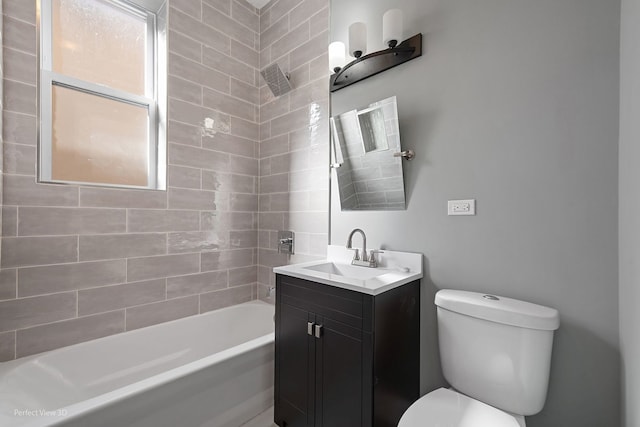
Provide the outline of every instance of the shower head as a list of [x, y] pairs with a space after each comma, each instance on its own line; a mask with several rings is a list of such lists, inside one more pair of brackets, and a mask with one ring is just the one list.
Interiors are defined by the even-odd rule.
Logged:
[[289, 76], [283, 72], [277, 63], [268, 66], [260, 72], [268, 85], [274, 96], [278, 97], [285, 94], [293, 89], [289, 80]]

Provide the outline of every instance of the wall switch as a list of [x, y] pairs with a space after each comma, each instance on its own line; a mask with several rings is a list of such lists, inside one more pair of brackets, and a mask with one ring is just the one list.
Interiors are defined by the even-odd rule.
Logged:
[[448, 201], [448, 215], [475, 215], [475, 199], [471, 199], [467, 200], [452, 200]]

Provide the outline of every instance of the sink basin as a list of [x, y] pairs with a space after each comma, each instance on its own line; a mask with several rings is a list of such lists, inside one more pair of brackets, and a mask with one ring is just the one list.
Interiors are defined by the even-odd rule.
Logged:
[[418, 254], [385, 250], [378, 254], [379, 267], [375, 268], [350, 265], [354, 253], [343, 246], [329, 245], [327, 249], [327, 259], [277, 267], [273, 268], [274, 273], [298, 278], [318, 283], [342, 288], [372, 295], [377, 295], [399, 286], [422, 278], [422, 255]]
[[348, 264], [340, 264], [332, 262], [327, 262], [320, 264], [304, 267], [303, 268], [310, 270], [346, 277], [354, 279], [365, 280], [385, 274], [389, 272], [388, 270], [379, 268], [370, 268], [357, 266], [353, 266]]

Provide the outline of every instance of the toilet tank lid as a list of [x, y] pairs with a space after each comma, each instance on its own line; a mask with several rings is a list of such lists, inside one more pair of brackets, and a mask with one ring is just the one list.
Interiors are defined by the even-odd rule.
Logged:
[[498, 323], [525, 328], [543, 330], [556, 330], [559, 326], [559, 312], [555, 309], [514, 299], [474, 292], [455, 290], [441, 290], [436, 293], [435, 304], [439, 307], [458, 313]]

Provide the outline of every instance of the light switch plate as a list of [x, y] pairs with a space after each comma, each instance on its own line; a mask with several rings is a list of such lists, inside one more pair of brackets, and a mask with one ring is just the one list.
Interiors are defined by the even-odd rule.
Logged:
[[475, 205], [475, 199], [470, 199], [466, 200], [452, 200], [448, 201], [448, 215], [453, 216], [462, 215], [467, 216], [476, 214]]

